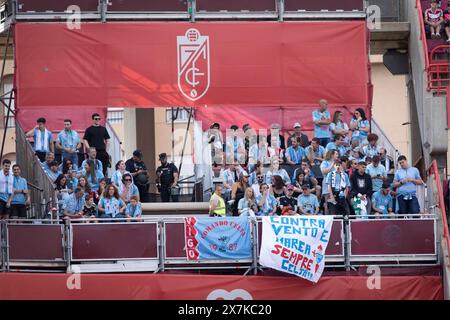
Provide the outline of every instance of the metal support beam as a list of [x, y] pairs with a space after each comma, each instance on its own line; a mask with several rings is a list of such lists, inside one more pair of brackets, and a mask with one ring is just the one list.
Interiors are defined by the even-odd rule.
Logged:
[[175, 129], [175, 121], [178, 117], [179, 112], [180, 108], [178, 106], [176, 109], [176, 113], [174, 107], [172, 107], [171, 110], [171, 132], [172, 138], [171, 136], [172, 148], [171, 156], [172, 158], [172, 162], [176, 161], [175, 160], [175, 135], [174, 137]]
[[278, 4], [277, 8], [278, 12], [278, 20], [279, 22], [283, 22], [284, 20], [284, 10], [285, 12], [284, 0], [278, 0]]
[[186, 147], [187, 141], [189, 134], [190, 125], [193, 114], [193, 109], [191, 106], [189, 113], [188, 123], [186, 129], [186, 133], [184, 137], [184, 142], [181, 154], [181, 156], [179, 168], [178, 170], [179, 174], [181, 174], [182, 164], [183, 164], [184, 152]]
[[188, 11], [190, 16], [190, 20], [191, 22], [195, 22], [196, 18], [196, 0], [189, 0], [189, 6]]
[[2, 142], [0, 156], [0, 161], [3, 157], [4, 147], [8, 128], [9, 118], [11, 110], [11, 103], [14, 90], [12, 90], [10, 95], [10, 99], [7, 107], [8, 111], [7, 110], [6, 121], [5, 126], [3, 134]]
[[3, 86], [4, 78], [5, 65], [6, 66], [7, 55], [9, 47], [11, 34], [11, 28], [8, 28], [7, 40], [6, 43], [3, 57], [2, 68], [0, 76], [0, 88], [4, 87]]
[[103, 23], [107, 22], [106, 21], [108, 5], [108, 0], [99, 0], [99, 10], [101, 17], [102, 24]]

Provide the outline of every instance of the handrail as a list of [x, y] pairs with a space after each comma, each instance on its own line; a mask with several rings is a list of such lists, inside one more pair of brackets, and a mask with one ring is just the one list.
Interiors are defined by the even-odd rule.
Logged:
[[28, 186], [41, 192], [42, 192], [45, 190], [29, 182], [27, 182], [27, 184]]
[[[434, 177], [437, 188], [438, 193], [439, 201], [438, 207], [440, 208], [443, 226], [444, 231], [443, 236], [443, 237], [446, 241], [448, 251], [450, 248], [450, 239], [447, 219], [446, 215], [445, 204], [443, 193], [442, 185], [439, 177], [439, 173], [438, 169], [437, 162], [438, 161], [434, 160], [428, 171], [430, 175], [434, 175]], [[447, 266], [450, 267], [450, 264]]]
[[[437, 51], [442, 49], [446, 49], [450, 51], [450, 45], [440, 45], [438, 46], [437, 46], [431, 50], [430, 56], [431, 58], [431, 60], [432, 64], [434, 60], [433, 57], [434, 55]], [[442, 60], [435, 60], [438, 61], [444, 61]]]
[[420, 37], [422, 41], [424, 50], [425, 58], [425, 64], [426, 70], [428, 69], [430, 62], [429, 64], [428, 45], [426, 39], [425, 25], [424, 22], [424, 14], [422, 10], [421, 0], [416, 0], [416, 8], [418, 12], [419, 16], [420, 30]]

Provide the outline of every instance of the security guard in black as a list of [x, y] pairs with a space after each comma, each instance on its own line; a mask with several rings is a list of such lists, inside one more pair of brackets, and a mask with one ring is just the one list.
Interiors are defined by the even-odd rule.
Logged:
[[[166, 153], [162, 153], [159, 155], [159, 159], [161, 162], [161, 166], [158, 167], [156, 171], [157, 177], [157, 181], [160, 185], [160, 190], [161, 198], [162, 202], [170, 202], [171, 194], [172, 187], [176, 187], [178, 180], [178, 170], [176, 166], [172, 163], [167, 163], [167, 157]], [[178, 196], [172, 195], [172, 202], [178, 202]]]

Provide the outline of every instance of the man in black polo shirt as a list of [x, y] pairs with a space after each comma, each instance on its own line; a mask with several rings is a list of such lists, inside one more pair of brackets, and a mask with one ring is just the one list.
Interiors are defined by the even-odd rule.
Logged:
[[85, 143], [87, 150], [91, 147], [95, 147], [97, 152], [97, 159], [102, 162], [104, 176], [107, 177], [107, 168], [110, 167], [110, 162], [109, 155], [106, 150], [107, 150], [108, 145], [110, 137], [106, 128], [100, 125], [100, 121], [101, 119], [99, 113], [95, 113], [92, 115], [93, 125], [86, 129], [83, 139]]
[[170, 202], [171, 194], [172, 196], [172, 202], [178, 202], [178, 195], [173, 195], [172, 194], [172, 188], [177, 187], [178, 179], [178, 170], [176, 166], [172, 163], [167, 163], [167, 154], [162, 152], [159, 156], [159, 159], [162, 165], [158, 167], [156, 171], [157, 177], [157, 182], [160, 186], [160, 191], [162, 202]]
[[125, 162], [126, 170], [132, 174], [135, 185], [138, 187], [141, 202], [147, 202], [148, 186], [149, 188], [148, 172], [145, 164], [142, 160], [143, 155], [141, 151], [138, 149], [133, 152], [133, 157], [129, 159]]

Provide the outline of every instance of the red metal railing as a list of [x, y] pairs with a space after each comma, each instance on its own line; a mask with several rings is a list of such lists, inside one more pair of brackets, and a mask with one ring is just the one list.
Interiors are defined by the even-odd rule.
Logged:
[[420, 31], [420, 39], [422, 40], [425, 56], [425, 63], [427, 69], [429, 65], [428, 44], [427, 46], [424, 18], [422, 9], [421, 0], [416, 0], [416, 8], [418, 12], [419, 17]]
[[[427, 72], [427, 91], [436, 90], [438, 94], [445, 93], [447, 85], [450, 80], [450, 62], [443, 60], [434, 60], [434, 56], [438, 51], [450, 53], [450, 45], [442, 45], [435, 47], [429, 54], [428, 46], [425, 29], [424, 16], [421, 3], [421, 0], [416, 0], [416, 8], [419, 16], [420, 32], [420, 38], [423, 44], [425, 60], [425, 69]], [[447, 94], [450, 94], [450, 93], [447, 89]]]
[[[432, 164], [428, 170], [429, 175], [434, 177], [437, 189], [439, 201], [438, 206], [441, 212], [442, 221], [443, 225], [443, 238], [445, 239], [447, 247], [447, 250], [450, 250], [450, 239], [448, 226], [446, 212], [442, 183], [440, 179], [438, 168], [436, 159], [434, 160]], [[450, 262], [448, 266], [449, 268], [450, 266]]]

